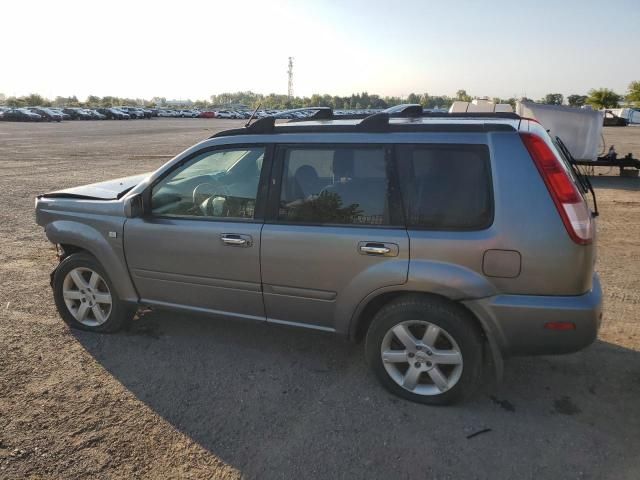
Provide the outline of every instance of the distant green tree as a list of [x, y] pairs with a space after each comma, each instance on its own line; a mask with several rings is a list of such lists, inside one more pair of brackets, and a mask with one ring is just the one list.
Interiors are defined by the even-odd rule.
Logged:
[[153, 97], [151, 100], [152, 103], [157, 106], [161, 106], [166, 104], [166, 97]]
[[12, 96], [6, 99], [6, 105], [13, 108], [16, 108], [28, 106], [24, 98], [18, 98], [14, 96]]
[[634, 81], [630, 83], [626, 97], [626, 100], [631, 103], [635, 106], [640, 106], [640, 81]]
[[456, 92], [456, 95], [455, 100], [463, 101], [467, 102], [471, 102], [472, 98], [471, 96], [467, 94], [466, 90], [462, 89]]
[[57, 96], [53, 102], [54, 105], [60, 107], [64, 106], [75, 107], [80, 106], [80, 102], [78, 100], [76, 96], [69, 97], [65, 97]]
[[551, 105], [562, 105], [564, 98], [562, 94], [558, 93], [551, 93], [546, 95], [544, 95], [546, 96], [537, 102], [539, 103]]
[[48, 106], [44, 104], [49, 104], [50, 106], [50, 102], [43, 97], [41, 95], [32, 93], [24, 97], [22, 97], [27, 106]]
[[614, 92], [613, 90], [605, 88], [598, 89], [593, 89], [588, 92], [589, 96], [588, 95], [587, 103], [598, 109], [607, 108], [612, 108], [617, 107], [619, 102], [622, 98], [622, 96]]
[[104, 96], [100, 101], [101, 106], [104, 107], [110, 107], [121, 104], [118, 100], [119, 100], [117, 97], [109, 96]]
[[407, 97], [406, 103], [411, 104], [419, 104], [420, 102], [420, 96], [414, 93], [410, 93]]
[[510, 104], [514, 109], [516, 104], [517, 100], [517, 99], [512, 97], [506, 99], [498, 97], [494, 97], [492, 100], [493, 103], [498, 104]]
[[586, 104], [588, 97], [585, 95], [572, 94], [567, 97], [568, 105], [576, 107], [580, 107]]
[[88, 106], [93, 107], [97, 107], [101, 105], [101, 98], [97, 96], [93, 95], [89, 95], [86, 100], [85, 104]]

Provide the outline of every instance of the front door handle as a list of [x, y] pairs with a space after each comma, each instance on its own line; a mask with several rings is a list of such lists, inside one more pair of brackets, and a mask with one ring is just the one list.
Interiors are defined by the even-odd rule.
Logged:
[[369, 242], [365, 241], [363, 242], [359, 242], [358, 246], [358, 250], [360, 254], [364, 255], [387, 256], [398, 256], [399, 248], [397, 244], [391, 243]]
[[251, 236], [247, 235], [234, 234], [230, 233], [225, 233], [220, 236], [221, 240], [225, 246], [251, 247], [252, 243], [252, 239]]
[[383, 246], [379, 246], [363, 245], [364, 246], [360, 246], [360, 250], [362, 253], [371, 254], [384, 255], [389, 253], [390, 249], [387, 247]]

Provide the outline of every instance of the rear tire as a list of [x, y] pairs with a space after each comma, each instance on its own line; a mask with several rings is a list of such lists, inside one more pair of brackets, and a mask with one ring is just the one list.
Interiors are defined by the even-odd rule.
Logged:
[[55, 303], [58, 311], [63, 320], [73, 328], [90, 331], [108, 333], [115, 332], [126, 326], [132, 319], [135, 313], [135, 309], [120, 300], [110, 279], [100, 263], [92, 255], [85, 253], [75, 253], [65, 258], [56, 269], [52, 284]]
[[383, 386], [393, 393], [408, 400], [429, 405], [450, 405], [461, 401], [473, 394], [480, 385], [483, 366], [483, 339], [480, 330], [469, 312], [459, 306], [444, 299], [419, 295], [406, 295], [391, 302], [380, 309], [373, 319], [367, 333], [365, 349], [367, 360], [374, 373]]

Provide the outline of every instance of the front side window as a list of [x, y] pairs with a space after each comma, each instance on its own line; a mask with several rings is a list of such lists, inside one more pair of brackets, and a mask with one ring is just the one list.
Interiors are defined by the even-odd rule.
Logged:
[[488, 148], [483, 145], [438, 145], [404, 145], [397, 147], [397, 163], [407, 226], [438, 230], [476, 230], [486, 228], [491, 224], [493, 217], [493, 206], [489, 154]]
[[389, 194], [388, 169], [384, 148], [348, 147], [315, 147], [313, 148], [293, 148], [285, 150], [283, 175], [278, 217], [279, 221], [319, 224], [389, 225]]
[[218, 150], [202, 153], [174, 171], [153, 187], [151, 197], [152, 214], [160, 216], [225, 218], [244, 220], [250, 220], [254, 218], [255, 207], [262, 165], [265, 152], [264, 147], [252, 147], [248, 148]]

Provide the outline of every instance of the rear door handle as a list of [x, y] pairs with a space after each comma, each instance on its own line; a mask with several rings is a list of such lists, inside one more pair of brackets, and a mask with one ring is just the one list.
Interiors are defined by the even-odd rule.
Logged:
[[398, 256], [399, 248], [397, 244], [390, 243], [370, 242], [359, 242], [358, 247], [359, 253], [365, 255], [388, 256]]
[[225, 246], [249, 247], [252, 246], [252, 237], [249, 235], [245, 235], [229, 233], [225, 233], [220, 236], [221, 240]]

